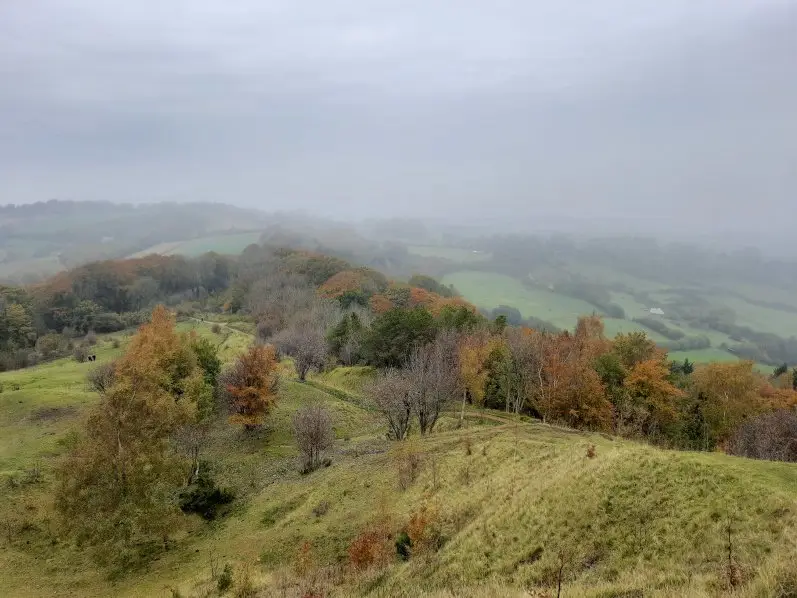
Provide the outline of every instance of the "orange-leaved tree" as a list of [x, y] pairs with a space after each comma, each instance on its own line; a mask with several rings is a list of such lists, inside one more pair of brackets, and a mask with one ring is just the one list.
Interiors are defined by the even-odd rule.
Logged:
[[271, 345], [253, 345], [248, 351], [240, 356], [233, 365], [222, 377], [228, 397], [230, 414], [229, 423], [243, 425], [246, 430], [251, 430], [263, 424], [277, 399], [278, 375], [276, 353]]
[[670, 382], [668, 378], [670, 372], [664, 360], [655, 358], [636, 362], [623, 382], [631, 403], [636, 408], [642, 419], [639, 423], [643, 433], [647, 435], [655, 435], [677, 420], [678, 414], [676, 401], [685, 394]]
[[595, 358], [608, 346], [603, 334], [602, 322], [595, 318], [580, 319], [575, 334], [564, 333], [543, 336], [543, 362], [537, 407], [544, 420], [550, 419], [563, 422], [572, 427], [605, 430], [612, 425], [612, 405], [606, 395], [606, 389], [593, 366]]

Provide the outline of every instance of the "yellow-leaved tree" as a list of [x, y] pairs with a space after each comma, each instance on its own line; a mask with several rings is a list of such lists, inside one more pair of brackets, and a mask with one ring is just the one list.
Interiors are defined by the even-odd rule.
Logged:
[[464, 411], [466, 399], [469, 394], [474, 405], [483, 405], [485, 393], [485, 385], [489, 372], [487, 365], [487, 360], [491, 352], [497, 345], [499, 341], [481, 332], [477, 332], [463, 338], [459, 351], [459, 361], [461, 384], [463, 392], [462, 408], [460, 422], [464, 419]]
[[182, 520], [176, 497], [186, 478], [187, 462], [175, 449], [171, 440], [176, 431], [196, 418], [198, 401], [207, 399], [209, 390], [186, 337], [176, 334], [174, 317], [160, 305], [154, 310], [150, 323], [143, 325], [133, 338], [126, 353], [115, 364], [112, 384], [104, 390], [86, 423], [85, 429], [60, 468], [56, 504], [66, 530], [81, 543], [93, 546], [100, 562], [119, 567], [129, 566], [157, 546], [164, 546]]

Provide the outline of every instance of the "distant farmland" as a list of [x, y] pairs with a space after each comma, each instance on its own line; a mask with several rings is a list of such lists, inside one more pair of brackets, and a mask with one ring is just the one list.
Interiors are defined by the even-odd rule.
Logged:
[[194, 257], [210, 251], [222, 254], [240, 254], [248, 245], [259, 242], [261, 231], [213, 235], [183, 241], [167, 242], [158, 244], [136, 253], [129, 257], [139, 257], [150, 254], [173, 255], [183, 255], [189, 257]]

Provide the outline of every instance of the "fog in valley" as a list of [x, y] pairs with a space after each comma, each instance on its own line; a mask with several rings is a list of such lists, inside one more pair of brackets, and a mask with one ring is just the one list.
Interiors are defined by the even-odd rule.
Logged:
[[333, 1], [303, 5], [284, 1], [107, 3], [97, 0], [9, 2], [0, 7], [0, 111], [0, 203], [29, 203], [53, 198], [128, 202], [215, 201], [268, 211], [298, 210], [343, 221], [399, 216], [453, 225], [475, 225], [493, 232], [556, 230], [586, 233], [637, 233], [759, 246], [771, 252], [792, 251], [787, 235], [797, 212], [796, 128], [797, 82], [793, 75], [797, 44], [797, 6], [786, 0], [676, 0], [669, 2], [614, 0], [568, 5], [547, 1], [453, 2]]

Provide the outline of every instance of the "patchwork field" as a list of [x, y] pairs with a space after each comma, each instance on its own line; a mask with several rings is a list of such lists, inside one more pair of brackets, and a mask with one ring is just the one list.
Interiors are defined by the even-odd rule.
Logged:
[[189, 240], [162, 243], [138, 252], [130, 257], [140, 257], [151, 254], [174, 255], [183, 255], [189, 257], [194, 257], [212, 251], [217, 253], [233, 255], [241, 253], [248, 245], [258, 242], [261, 234], [259, 231], [212, 235]]
[[[456, 272], [445, 276], [442, 281], [446, 284], [453, 284], [465, 298], [482, 308], [494, 308], [500, 305], [505, 305], [517, 308], [524, 317], [536, 317], [550, 322], [563, 329], [569, 329], [574, 327], [579, 316], [595, 312], [596, 308], [587, 302], [543, 289], [526, 287], [519, 281], [507, 275], [473, 270]], [[608, 318], [605, 321], [607, 335], [612, 336], [620, 332], [627, 332], [631, 330], [644, 330], [656, 341], [667, 340], [657, 333], [637, 323], [627, 320]]]
[[489, 261], [492, 257], [490, 253], [486, 253], [476, 249], [469, 249], [456, 247], [452, 247], [429, 245], [411, 245], [407, 247], [409, 253], [425, 257], [435, 257], [465, 264], [483, 262]]
[[[452, 284], [470, 301], [479, 307], [490, 309], [503, 304], [517, 308], [525, 318], [531, 316], [546, 320], [563, 329], [571, 329], [575, 326], [578, 316], [593, 313], [597, 309], [589, 303], [546, 290], [526, 287], [520, 281], [503, 274], [472, 270], [465, 270], [446, 275], [443, 279], [444, 284]], [[688, 336], [707, 336], [713, 344], [712, 348], [698, 350], [670, 352], [670, 357], [675, 360], [687, 359], [697, 363], [738, 361], [738, 357], [720, 348], [719, 344], [733, 342], [726, 334], [717, 331], [698, 329], [664, 319], [664, 323], [670, 328], [681, 331]], [[659, 333], [629, 319], [607, 318], [603, 319], [606, 335], [611, 338], [618, 334], [637, 330], [644, 331], [654, 342], [664, 343], [669, 340]], [[628, 318], [649, 315], [642, 311], [642, 305], [626, 293], [613, 293], [612, 298], [625, 309]], [[758, 364], [756, 368], [763, 372], [773, 371], [773, 366]]]

